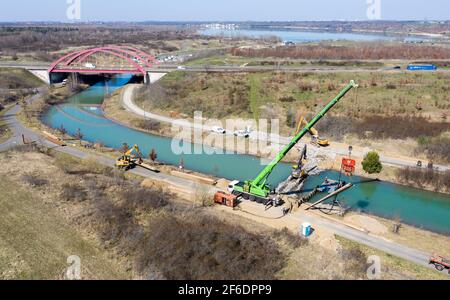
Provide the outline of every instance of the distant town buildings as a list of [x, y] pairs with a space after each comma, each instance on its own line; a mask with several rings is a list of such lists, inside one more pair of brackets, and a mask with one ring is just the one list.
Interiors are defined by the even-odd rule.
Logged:
[[235, 24], [223, 23], [214, 23], [212, 24], [205, 24], [204, 27], [210, 29], [222, 29], [231, 30], [235, 30], [239, 28], [239, 25]]

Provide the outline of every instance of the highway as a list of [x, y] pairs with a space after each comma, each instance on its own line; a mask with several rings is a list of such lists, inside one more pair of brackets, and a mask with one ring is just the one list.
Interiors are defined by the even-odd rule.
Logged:
[[[347, 67], [327, 67], [313, 66], [309, 67], [277, 66], [241, 66], [235, 65], [223, 66], [211, 65], [185, 66], [164, 64], [153, 68], [147, 68], [146, 71], [150, 73], [166, 73], [175, 71], [213, 73], [235, 73], [246, 72], [250, 73], [259, 72], [274, 72], [297, 73], [306, 73], [310, 72], [321, 73], [338, 73], [342, 72], [355, 73], [362, 73], [373, 72], [380, 73], [403, 72], [411, 72], [404, 70], [396, 70], [389, 68], [380, 68], [376, 69]], [[25, 63], [19, 62], [0, 62], [0, 68], [22, 68], [30, 70], [46, 70], [50, 67], [50, 63], [40, 62], [29, 62]], [[433, 72], [440, 73], [445, 73], [450, 72], [450, 70], [445, 70], [441, 69]], [[94, 70], [86, 68], [86, 72], [91, 72]]]
[[[373, 236], [368, 233], [340, 223], [332, 221], [321, 216], [302, 212], [297, 212], [285, 217], [291, 218], [298, 222], [305, 221], [325, 229], [350, 240], [378, 249], [382, 251], [420, 265], [431, 268], [428, 264], [428, 259], [430, 254], [389, 241], [381, 237]], [[21, 108], [19, 105], [15, 105], [3, 117], [13, 132], [13, 136], [9, 140], [4, 143], [0, 144], [0, 152], [5, 151], [17, 145], [22, 144], [22, 133], [29, 140], [53, 149], [60, 152], [79, 158], [93, 157], [100, 163], [107, 166], [114, 167], [115, 161], [111, 158], [83, 151], [79, 149], [71, 147], [61, 147], [54, 144], [45, 139], [40, 135], [24, 126], [16, 117]], [[129, 171], [140, 176], [163, 182], [194, 192], [201, 184], [163, 173], [155, 173], [151, 171], [139, 168]], [[30, 103], [39, 98], [41, 94], [36, 94], [27, 101]], [[213, 190], [213, 191], [218, 189], [205, 184], [205, 188]], [[255, 203], [250, 203], [250, 205], [260, 205]]]
[[3, 62], [5, 61], [0, 61], [0, 68], [21, 68], [31, 70], [46, 70], [50, 67], [50, 63], [40, 62], [9, 62], [11, 61]]

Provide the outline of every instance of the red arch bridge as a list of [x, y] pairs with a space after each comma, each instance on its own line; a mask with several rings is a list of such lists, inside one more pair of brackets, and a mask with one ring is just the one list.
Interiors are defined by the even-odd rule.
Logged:
[[96, 74], [129, 74], [142, 75], [144, 78], [144, 82], [149, 82], [149, 77], [148, 72], [157, 62], [155, 57], [131, 46], [117, 46], [112, 45], [108, 46], [79, 50], [68, 54], [53, 62], [48, 70], [50, 77], [52, 73], [73, 73]]

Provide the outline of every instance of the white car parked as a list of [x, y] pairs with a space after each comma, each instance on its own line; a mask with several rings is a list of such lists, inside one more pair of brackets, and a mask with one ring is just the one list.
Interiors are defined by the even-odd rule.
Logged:
[[218, 126], [214, 126], [211, 130], [212, 132], [220, 134], [226, 134], [226, 130], [223, 128]]
[[235, 132], [234, 131], [234, 135], [238, 137], [240, 137], [249, 138], [250, 134], [248, 131], [244, 130], [239, 130]]

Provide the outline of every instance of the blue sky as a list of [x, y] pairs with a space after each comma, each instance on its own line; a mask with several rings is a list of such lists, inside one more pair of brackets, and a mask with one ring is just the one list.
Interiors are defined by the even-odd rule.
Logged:
[[[304, 20], [367, 20], [367, 0], [125, 0], [81, 0], [81, 21], [140, 21], [153, 20], [176, 21], [202, 21], [215, 20], [222, 21], [229, 20], [240, 21], [253, 20], [257, 21]], [[78, 1], [76, 0], [2, 0], [0, 8], [0, 22], [19, 21], [68, 21], [66, 13], [68, 5], [66, 1]], [[450, 20], [450, 0], [381, 0], [381, 17], [385, 20]]]

